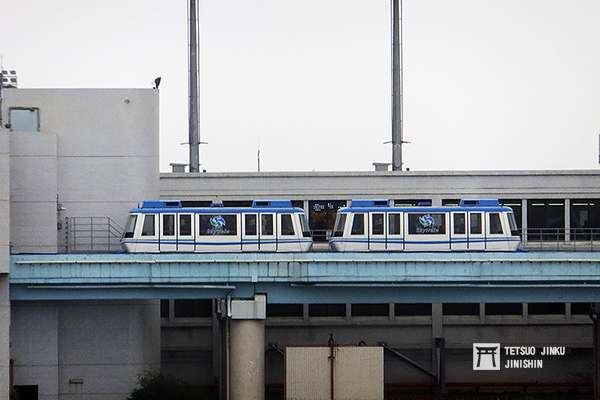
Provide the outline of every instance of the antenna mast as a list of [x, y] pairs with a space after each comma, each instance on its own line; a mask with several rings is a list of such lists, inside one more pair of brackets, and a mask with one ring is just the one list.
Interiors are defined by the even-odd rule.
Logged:
[[403, 120], [402, 116], [403, 110], [403, 83], [402, 36], [402, 0], [392, 0], [392, 171], [401, 171], [403, 163], [402, 158], [403, 130]]
[[189, 54], [188, 58], [189, 68], [189, 102], [188, 107], [189, 129], [189, 172], [199, 172], [199, 144], [200, 140], [199, 135], [199, 112], [198, 89], [198, 67], [199, 61], [198, 38], [198, 13], [197, 0], [189, 0], [188, 17], [188, 21], [189, 35], [188, 39], [189, 45]]

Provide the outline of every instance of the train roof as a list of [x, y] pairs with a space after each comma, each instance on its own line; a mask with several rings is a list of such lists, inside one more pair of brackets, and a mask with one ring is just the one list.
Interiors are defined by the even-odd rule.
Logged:
[[501, 205], [498, 199], [465, 199], [461, 200], [459, 206], [446, 206], [442, 207], [420, 206], [397, 207], [389, 205], [389, 200], [381, 199], [356, 199], [351, 201], [351, 206], [338, 209], [341, 212], [364, 212], [381, 211], [388, 212], [395, 211], [418, 212], [438, 212], [461, 211], [494, 211], [505, 212], [513, 210]]
[[146, 200], [140, 203], [137, 208], [132, 209], [130, 212], [141, 213], [192, 212], [232, 213], [247, 212], [275, 212], [279, 213], [288, 212], [303, 212], [302, 208], [293, 207], [290, 200], [274, 199], [257, 199], [252, 202], [252, 207], [224, 207], [222, 203], [218, 202], [213, 202], [212, 206], [204, 207], [182, 207], [182, 202], [179, 200]]

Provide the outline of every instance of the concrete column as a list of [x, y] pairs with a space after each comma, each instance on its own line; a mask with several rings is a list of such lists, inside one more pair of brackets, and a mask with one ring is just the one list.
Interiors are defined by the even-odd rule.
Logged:
[[230, 342], [230, 364], [229, 391], [231, 400], [264, 400], [265, 376], [265, 328], [266, 306], [266, 295], [256, 295], [254, 300], [231, 300]]
[[568, 198], [564, 200], [564, 211], [565, 231], [565, 241], [570, 241], [570, 230], [571, 226], [570, 215], [570, 198], [569, 200]]
[[523, 241], [527, 241], [528, 218], [528, 212], [527, 214], [528, 208], [528, 200], [526, 199], [522, 199], [522, 219], [521, 223], [522, 231], [522, 239]]
[[10, 357], [9, 346], [10, 311], [9, 290], [9, 282], [7, 274], [0, 274], [0, 400], [9, 400], [9, 361]]

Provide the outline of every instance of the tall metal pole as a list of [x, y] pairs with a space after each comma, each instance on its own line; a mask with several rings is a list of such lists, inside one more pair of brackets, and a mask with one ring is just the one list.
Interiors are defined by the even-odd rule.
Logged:
[[188, 39], [189, 45], [189, 102], [188, 107], [189, 129], [189, 172], [199, 172], [199, 113], [198, 88], [198, 64], [199, 59], [198, 42], [198, 9], [196, 0], [189, 0], [188, 19], [189, 35]]
[[402, 114], [403, 110], [402, 77], [402, 0], [392, 0], [392, 171], [402, 171], [402, 166], [403, 122]]

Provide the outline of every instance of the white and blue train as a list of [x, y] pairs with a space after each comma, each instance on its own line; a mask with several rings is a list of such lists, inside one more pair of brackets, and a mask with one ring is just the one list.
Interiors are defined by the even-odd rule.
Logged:
[[121, 243], [126, 252], [306, 252], [312, 247], [312, 239], [304, 211], [299, 208], [293, 208], [290, 200], [255, 200], [251, 207], [241, 208], [222, 207], [218, 204], [203, 208], [186, 208], [177, 200], [142, 201], [139, 207], [131, 210]]
[[338, 210], [330, 244], [331, 249], [338, 251], [516, 251], [520, 244], [520, 237], [512, 209], [501, 205], [498, 200], [461, 200], [459, 207], [390, 207], [388, 200], [353, 200], [350, 207], [342, 208]]

